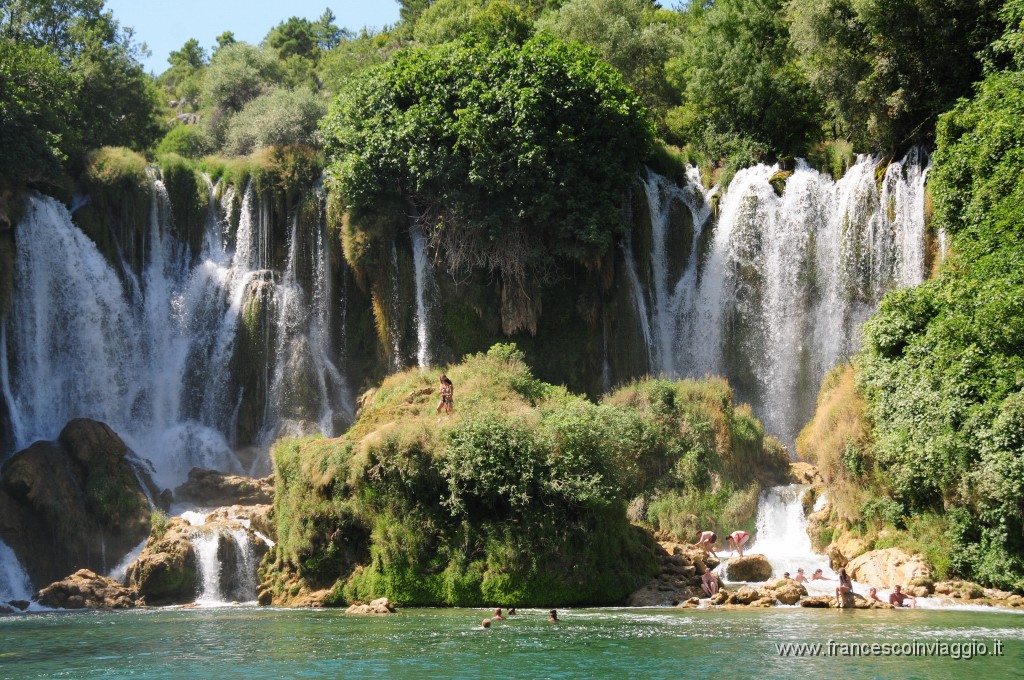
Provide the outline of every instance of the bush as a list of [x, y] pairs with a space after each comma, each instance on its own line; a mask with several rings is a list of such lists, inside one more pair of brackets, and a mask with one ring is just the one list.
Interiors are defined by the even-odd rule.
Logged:
[[156, 150], [156, 155], [175, 154], [184, 158], [197, 159], [208, 153], [211, 149], [209, 140], [206, 133], [199, 127], [188, 125], [176, 125], [170, 129], [157, 145]]
[[318, 124], [327, 107], [324, 100], [309, 90], [304, 88], [295, 90], [275, 89], [248, 102], [239, 113], [227, 123], [223, 151], [230, 155], [246, 155], [263, 148], [275, 146], [298, 146], [315, 147], [319, 146]]

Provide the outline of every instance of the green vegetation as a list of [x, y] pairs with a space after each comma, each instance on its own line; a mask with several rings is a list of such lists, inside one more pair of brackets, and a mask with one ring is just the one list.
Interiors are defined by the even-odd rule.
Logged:
[[[896, 536], [881, 542], [917, 545], [938, 569], [1003, 588], [1024, 589], [1024, 367], [1024, 278], [1021, 230], [1024, 223], [1024, 134], [1019, 123], [1024, 111], [1024, 76], [1018, 59], [1024, 47], [1019, 38], [1024, 2], [1008, 3], [1005, 15], [1015, 19], [999, 45], [1013, 45], [1009, 69], [992, 71], [977, 87], [976, 95], [940, 118], [931, 187], [937, 224], [951, 235], [952, 250], [939, 277], [915, 288], [887, 295], [877, 315], [864, 326], [865, 348], [857, 358], [856, 397], [826, 398], [827, 382], [816, 418], [820, 433], [804, 432], [819, 447], [815, 456], [838, 496], [839, 518], [859, 522], [863, 531]], [[853, 379], [845, 378], [846, 392], [852, 395]]]
[[379, 203], [407, 202], [415, 215], [453, 274], [466, 274], [478, 268], [498, 274], [502, 288], [502, 319], [506, 334], [524, 328], [535, 331], [539, 312], [535, 302], [541, 286], [553, 279], [559, 258], [587, 262], [608, 254], [621, 223], [621, 202], [649, 145], [651, 134], [639, 102], [623, 85], [618, 74], [583, 47], [540, 36], [523, 43], [450, 43], [431, 49], [402, 51], [388, 64], [355, 81], [335, 101], [323, 125], [337, 187], [352, 207], [354, 226]]
[[[452, 418], [435, 415], [434, 373], [411, 371], [390, 376], [364, 405], [357, 423], [340, 439], [287, 440], [274, 447], [278, 544], [264, 565], [264, 576], [284, 602], [297, 581], [310, 589], [330, 587], [336, 602], [385, 596], [400, 604], [466, 606], [501, 603], [556, 606], [620, 602], [656, 570], [649, 534], [627, 522], [627, 504], [659, 509], [638, 522], [652, 529], [692, 533], [688, 518], [698, 504], [706, 510], [698, 519], [714, 526], [749, 520], [759, 475], [770, 477], [788, 468], [780, 445], [767, 439], [746, 408], [733, 409], [731, 392], [724, 382], [646, 380], [621, 389], [598, 405], [534, 378], [515, 345], [495, 345], [488, 353], [471, 356], [446, 371], [456, 385], [456, 410]], [[715, 490], [711, 504], [699, 498], [702, 490]]]

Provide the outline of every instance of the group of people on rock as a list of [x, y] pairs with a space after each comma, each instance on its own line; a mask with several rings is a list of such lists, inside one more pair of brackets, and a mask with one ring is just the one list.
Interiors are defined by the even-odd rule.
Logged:
[[[837, 607], [842, 607], [847, 595], [853, 593], [853, 587], [852, 580], [844, 568], [840, 568], [837, 574], [838, 585], [835, 591]], [[906, 606], [912, 608], [916, 607], [916, 598], [902, 592], [901, 585], [895, 585], [888, 599], [888, 604], [898, 607]], [[810, 578], [806, 577], [803, 568], [798, 568], [796, 576], [791, 578], [789, 571], [783, 574], [783, 579], [790, 579], [798, 583], [806, 583], [811, 581], [820, 580], [830, 581], [835, 580], [825, 577], [821, 568], [815, 570]], [[877, 588], [871, 586], [866, 599], [870, 602], [878, 602], [882, 604], [883, 600], [878, 595]]]
[[[486, 629], [491, 627], [492, 622], [506, 620], [517, 615], [516, 607], [510, 607], [503, 617], [501, 607], [497, 607], [491, 617], [482, 619], [481, 628]], [[548, 613], [548, 622], [554, 622], [559, 621], [556, 609], [550, 609]]]
[[[694, 546], [702, 549], [705, 554], [710, 554], [718, 558], [717, 554], [714, 550], [714, 546], [718, 539], [717, 534], [712, 531], [704, 531], [699, 535], [697, 543]], [[738, 530], [733, 532], [726, 538], [730, 549], [738, 553], [739, 557], [743, 557], [743, 547], [750, 538], [749, 532]]]

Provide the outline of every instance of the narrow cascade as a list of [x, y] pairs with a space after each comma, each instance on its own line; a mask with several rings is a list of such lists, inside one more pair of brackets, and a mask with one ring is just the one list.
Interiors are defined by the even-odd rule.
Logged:
[[433, 290], [432, 270], [428, 256], [426, 238], [421, 229], [415, 225], [410, 228], [410, 235], [412, 243], [415, 275], [416, 318], [417, 332], [417, 365], [421, 368], [425, 368], [431, 364], [429, 329], [429, 297]]
[[191, 539], [202, 581], [202, 590], [196, 601], [201, 604], [211, 605], [222, 604], [225, 600], [221, 592], [221, 572], [222, 566], [218, 556], [220, 541], [220, 533], [215, 530], [196, 531]]
[[[625, 243], [626, 276], [648, 350], [650, 371], [693, 378], [715, 373], [729, 378], [738, 400], [750, 403], [769, 431], [791, 444], [801, 426], [812, 414], [818, 387], [827, 370], [857, 349], [859, 329], [887, 291], [920, 283], [925, 277], [925, 183], [928, 167], [928, 155], [917, 149], [885, 169], [880, 186], [876, 179], [877, 158], [864, 156], [837, 182], [799, 159], [780, 196], [771, 182], [781, 169], [762, 165], [738, 171], [719, 201], [717, 219], [710, 219], [710, 195], [701, 190], [698, 177], [692, 175], [684, 188], [650, 172], [644, 182], [651, 221], [651, 245], [649, 253], [635, 253], [627, 239]], [[649, 271], [644, 281], [638, 272]]]
[[141, 554], [145, 547], [149, 537], [147, 536], [121, 559], [121, 561], [109, 572], [108, 576], [113, 579], [124, 584], [128, 569]]
[[[339, 305], [331, 286], [322, 191], [316, 195], [320, 212], [315, 224], [294, 224], [287, 272], [272, 272], [273, 237], [271, 207], [248, 185], [237, 202], [232, 188], [225, 189], [218, 206], [215, 188], [206, 180], [211, 204], [200, 253], [192, 253], [176, 236], [170, 200], [158, 171], [151, 171], [151, 208], [139, 272], [126, 260], [114, 266], [73, 222], [64, 206], [49, 197], [28, 196], [23, 220], [17, 225], [12, 311], [0, 329], [0, 384], [11, 431], [0, 458], [39, 439], [54, 439], [69, 420], [83, 416], [108, 423], [151, 467], [160, 488], [172, 488], [183, 482], [192, 466], [239, 474], [267, 475], [270, 461], [261, 433], [279, 433], [283, 423], [299, 423], [289, 429], [333, 435], [352, 420], [353, 401], [342, 366], [344, 333], [335, 329], [334, 309]], [[237, 341], [242, 331], [262, 333], [247, 345]], [[235, 452], [256, 450], [244, 465]], [[269, 356], [260, 366], [245, 351]], [[259, 316], [261, 304], [270, 314]], [[249, 346], [263, 342], [265, 350]]]
[[[807, 522], [801, 500], [809, 486], [800, 484], [770, 487], [762, 490], [759, 497], [754, 540], [744, 552], [764, 554], [772, 566], [774, 578], [781, 578], [786, 571], [795, 576], [798, 568], [803, 568], [808, 578], [819, 567], [828, 578], [835, 579], [827, 557], [813, 552], [807, 529]], [[833, 580], [805, 584], [809, 592], [834, 592], [836, 584]]]
[[229, 593], [233, 601], [254, 601], [257, 597], [257, 565], [253, 549], [247, 532], [241, 528], [232, 528], [228, 532], [234, 542], [237, 552], [236, 574], [234, 580], [234, 592]]
[[33, 593], [32, 585], [27, 574], [12, 549], [0, 539], [0, 602], [8, 602], [14, 600], [30, 600]]

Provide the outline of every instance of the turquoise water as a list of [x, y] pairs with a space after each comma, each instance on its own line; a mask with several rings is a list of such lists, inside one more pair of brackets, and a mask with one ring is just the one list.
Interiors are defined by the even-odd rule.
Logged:
[[[283, 610], [242, 606], [226, 608], [156, 609], [114, 612], [49, 612], [0, 617], [0, 678], [365, 678], [386, 676], [398, 678], [664, 678], [720, 676], [732, 678], [964, 678], [979, 672], [993, 678], [1022, 677], [1024, 670], [1024, 615], [987, 611], [862, 611], [783, 608], [743, 611], [656, 609], [561, 610], [562, 622], [548, 623], [545, 611], [527, 610], [486, 630], [478, 628], [486, 610], [460, 609], [404, 610], [390, 617], [355, 617], [336, 610]], [[998, 640], [1005, 655], [955, 659], [948, 657], [780, 657], [775, 643], [827, 643], [983, 643], [990, 654]]]

